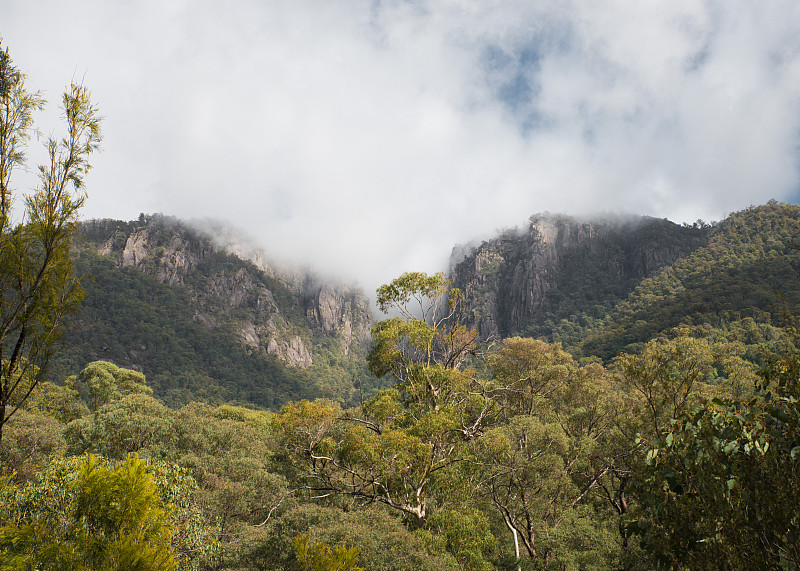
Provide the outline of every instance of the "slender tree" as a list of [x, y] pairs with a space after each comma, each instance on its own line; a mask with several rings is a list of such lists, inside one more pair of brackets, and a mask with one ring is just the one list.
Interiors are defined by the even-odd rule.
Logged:
[[82, 291], [74, 274], [70, 257], [71, 238], [78, 220], [79, 211], [85, 201], [84, 179], [90, 168], [89, 156], [99, 148], [101, 119], [86, 87], [73, 83], [65, 92], [62, 99], [63, 116], [67, 125], [66, 134], [60, 140], [52, 136], [46, 139], [47, 161], [38, 167], [39, 185], [30, 193], [22, 196], [22, 205], [15, 204], [15, 192], [11, 185], [12, 175], [17, 167], [25, 168], [27, 144], [34, 132], [33, 114], [44, 107], [45, 101], [39, 92], [30, 92], [25, 85], [26, 76], [14, 65], [7, 49], [0, 49], [0, 442], [3, 427], [25, 401], [46, 373], [49, 361], [67, 315], [75, 310], [82, 297]]

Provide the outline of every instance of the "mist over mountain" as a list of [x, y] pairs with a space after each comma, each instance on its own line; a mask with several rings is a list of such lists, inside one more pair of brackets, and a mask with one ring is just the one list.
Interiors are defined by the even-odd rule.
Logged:
[[[161, 212], [187, 219], [219, 218], [231, 221], [287, 261], [356, 279], [369, 291], [411, 268], [432, 272], [446, 266], [452, 243], [490, 237], [496, 229], [521, 225], [529, 214], [546, 210], [582, 217], [605, 209], [690, 223], [699, 218], [713, 220], [773, 197], [792, 202], [798, 197], [797, 134], [800, 130], [800, 53], [797, 30], [798, 8], [794, 0], [630, 4], [527, 2], [486, 3], [330, 1], [324, 8], [313, 2], [127, 4], [89, 0], [81, 11], [64, 2], [4, 0], [2, 38], [34, 90], [42, 89], [52, 100], [72, 78], [82, 79], [93, 91], [104, 117], [105, 150], [95, 159], [85, 216], [130, 219], [142, 212]], [[46, 133], [59, 123], [55, 103], [39, 126]]]
[[676, 327], [730, 327], [734, 338], [747, 329], [785, 325], [786, 315], [800, 304], [800, 206], [773, 202], [736, 212], [717, 223], [676, 224], [660, 218], [611, 216], [582, 218], [547, 213], [531, 216], [527, 227], [509, 230], [475, 245], [454, 247], [451, 266], [452, 283], [466, 294], [466, 321], [485, 338], [500, 339], [515, 335], [559, 341], [577, 356], [611, 359], [622, 351], [635, 352], [651, 339]]
[[[76, 238], [75, 261], [87, 291], [84, 306], [55, 361], [50, 375], [57, 383], [96, 359], [143, 371], [159, 399], [176, 407], [192, 400], [241, 402], [276, 409], [286, 401], [324, 396], [344, 402], [357, 401], [382, 384], [368, 373], [365, 360], [376, 315], [367, 292], [347, 279], [322, 277], [311, 268], [279, 264], [236, 228], [218, 221], [186, 222], [159, 215], [142, 215], [135, 221], [93, 220], [83, 224]], [[649, 340], [677, 326], [728, 326], [737, 336], [756, 327], [781, 325], [786, 304], [800, 304], [799, 206], [773, 202], [732, 214], [720, 223], [683, 225], [652, 217], [607, 214], [584, 218], [547, 213], [531, 216], [526, 226], [504, 230], [491, 239], [451, 248], [451, 283], [466, 293], [466, 325], [476, 329], [483, 340], [496, 340], [518, 335], [560, 342], [577, 356], [611, 359], [621, 351], [635, 351]]]
[[[482, 2], [478, 0], [277, 0], [258, 2], [0, 0], [0, 187], [2, 191], [0, 393], [0, 568], [234, 570], [362, 569], [442, 571], [720, 569], [800, 569], [800, 160], [800, 4], [797, 0], [676, 2]], [[394, 313], [379, 316], [371, 301], [379, 285], [382, 305]]]
[[709, 227], [683, 226], [664, 220], [647, 217], [613, 216], [581, 218], [545, 213], [530, 217], [527, 227], [508, 231], [471, 249], [455, 248], [451, 260], [452, 284], [464, 292], [467, 299], [468, 323], [484, 337], [501, 338], [519, 334], [537, 337], [552, 337], [554, 327], [562, 320], [579, 313], [587, 313], [592, 318], [601, 318], [632, 291], [641, 281], [708, 243]]
[[173, 218], [158, 215], [142, 216], [136, 221], [93, 220], [83, 223], [76, 238], [75, 261], [78, 272], [85, 275], [86, 301], [53, 366], [52, 377], [58, 381], [95, 360], [109, 360], [120, 366], [143, 371], [160, 399], [175, 406], [195, 400], [244, 402], [273, 409], [290, 400], [327, 396], [346, 402], [376, 382], [367, 372], [364, 361], [372, 319], [368, 298], [355, 286], [326, 280], [298, 268], [278, 268], [236, 241], [230, 231], [224, 245], [211, 235]]

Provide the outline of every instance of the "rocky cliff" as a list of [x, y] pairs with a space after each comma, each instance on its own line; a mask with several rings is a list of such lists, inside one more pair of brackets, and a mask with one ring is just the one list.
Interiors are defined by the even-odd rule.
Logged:
[[162, 283], [189, 290], [195, 303], [195, 320], [209, 328], [221, 327], [234, 330], [243, 344], [251, 350], [273, 355], [292, 367], [309, 368], [315, 360], [315, 337], [322, 335], [336, 342], [324, 344], [347, 358], [355, 346], [364, 347], [368, 342], [372, 319], [368, 300], [357, 286], [319, 279], [312, 271], [295, 268], [279, 268], [268, 262], [263, 252], [238, 242], [231, 229], [211, 231], [207, 228], [199, 229], [171, 218], [157, 215], [140, 217], [138, 221], [92, 220], [83, 224], [79, 235], [87, 242], [95, 245], [99, 254], [111, 258], [120, 270], [136, 270], [152, 276]]
[[579, 316], [584, 319], [601, 318], [642, 280], [707, 243], [708, 230], [700, 226], [681, 226], [665, 220], [642, 217], [611, 217], [586, 220], [544, 213], [531, 217], [526, 228], [508, 231], [473, 248], [458, 247], [452, 252], [450, 273], [454, 285], [466, 293], [469, 322], [485, 338], [522, 334], [551, 337], [553, 328], [562, 320]]

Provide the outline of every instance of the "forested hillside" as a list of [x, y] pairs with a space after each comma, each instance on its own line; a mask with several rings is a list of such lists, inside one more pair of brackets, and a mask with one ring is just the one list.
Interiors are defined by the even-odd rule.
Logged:
[[5, 562], [36, 563], [45, 568], [112, 561], [145, 569], [379, 569], [482, 570], [503, 569], [632, 569], [796, 568], [800, 564], [797, 480], [800, 476], [799, 354], [793, 348], [796, 331], [781, 332], [785, 348], [765, 356], [769, 366], [761, 370], [743, 357], [744, 345], [677, 330], [646, 343], [638, 354], [620, 354], [609, 368], [596, 363], [580, 364], [557, 344], [527, 338], [507, 338], [487, 355], [477, 350], [475, 334], [454, 319], [463, 300], [443, 276], [409, 273], [378, 290], [378, 305], [399, 315], [376, 324], [368, 360], [372, 372], [389, 378], [392, 384], [353, 408], [326, 399], [293, 401], [276, 413], [223, 405], [189, 404], [174, 410], [155, 399], [144, 375], [103, 362], [92, 363], [61, 386], [43, 382], [5, 427], [0, 454], [8, 477], [0, 488], [0, 557]]
[[749, 337], [753, 338], [755, 324], [770, 325], [786, 325], [786, 311], [794, 311], [800, 304], [800, 209], [797, 205], [771, 203], [732, 214], [713, 228], [708, 246], [701, 248], [650, 278], [642, 281], [625, 301], [616, 306], [604, 322], [595, 325], [595, 331], [585, 329], [579, 332], [584, 339], [579, 343], [582, 353], [609, 359], [622, 350], [632, 351], [658, 333], [681, 324], [694, 325], [710, 324], [720, 328], [750, 329]]
[[387, 318], [373, 323], [368, 300], [357, 287], [321, 279], [309, 270], [276, 267], [225, 228], [207, 224], [204, 229], [161, 216], [141, 216], [138, 221], [79, 220], [90, 156], [101, 147], [101, 117], [84, 85], [72, 84], [61, 100], [66, 135], [48, 137], [38, 187], [18, 196], [10, 171], [28, 168], [25, 151], [45, 99], [25, 87], [26, 77], [0, 48], [0, 570], [75, 571], [452, 571], [800, 569], [800, 207], [774, 202], [735, 213], [719, 223], [678, 226], [666, 220], [608, 216], [588, 221], [552, 214], [533, 216], [524, 229], [509, 231], [453, 258], [453, 275], [406, 272], [376, 290], [376, 305]]
[[262, 262], [261, 267], [230, 253], [207, 234], [172, 219], [152, 215], [134, 222], [92, 221], [83, 224], [75, 240], [74, 255], [76, 273], [84, 276], [85, 300], [61, 351], [56, 355], [50, 377], [58, 383], [94, 360], [102, 359], [144, 372], [157, 397], [174, 407], [197, 400], [209, 402], [238, 402], [273, 408], [300, 398], [330, 397], [348, 403], [363, 390], [369, 392], [376, 380], [367, 373], [364, 362], [372, 319], [366, 297], [357, 288], [316, 279], [313, 275], [296, 271], [286, 276]]
[[682, 226], [668, 221], [646, 217], [609, 216], [585, 219], [545, 213], [531, 217], [526, 228], [510, 230], [463, 253], [465, 248], [456, 248], [451, 259], [453, 284], [464, 292], [467, 298], [468, 321], [484, 338], [517, 335], [552, 338], [564, 320], [586, 324], [604, 317], [644, 279], [669, 266], [707, 243], [709, 230], [706, 225]]
[[786, 325], [785, 313], [800, 304], [800, 206], [772, 203], [738, 212], [713, 225], [679, 226], [664, 220], [611, 218], [585, 221], [563, 216], [545, 215], [532, 217], [527, 231], [511, 231], [479, 245], [453, 266], [453, 284], [466, 292], [468, 322], [486, 337], [516, 334], [560, 342], [577, 357], [598, 357], [607, 362], [622, 351], [636, 352], [651, 338], [680, 325], [725, 331], [724, 336], [753, 345], [770, 340], [772, 326]]
[[[355, 287], [320, 281], [307, 272], [276, 268], [256, 257], [257, 264], [230, 253], [238, 247], [229, 235], [223, 247], [208, 234], [164, 217], [152, 216], [134, 222], [98, 221], [84, 223], [75, 242], [74, 254], [77, 273], [91, 277], [84, 281], [86, 299], [63, 348], [55, 357], [50, 378], [58, 382], [94, 360], [106, 360], [144, 372], [159, 399], [175, 407], [192, 401], [248, 403], [274, 409], [289, 401], [323, 396], [350, 403], [375, 389], [378, 381], [367, 372], [365, 360], [372, 320], [366, 297]], [[798, 206], [770, 204], [736, 213], [716, 225], [681, 226], [651, 218], [608, 218], [585, 221], [558, 215], [533, 216], [526, 232], [509, 232], [476, 248], [453, 268], [452, 283], [466, 294], [465, 323], [477, 329], [482, 339], [519, 335], [560, 342], [577, 357], [598, 356], [606, 362], [622, 351], [633, 352], [660, 333], [677, 326], [712, 326], [751, 346], [769, 340], [772, 326], [783, 324], [783, 308], [800, 302], [800, 256], [793, 245], [800, 240]]]

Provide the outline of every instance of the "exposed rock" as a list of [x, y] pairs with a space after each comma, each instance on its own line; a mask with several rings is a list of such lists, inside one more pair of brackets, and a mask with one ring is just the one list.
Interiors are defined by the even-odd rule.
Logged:
[[140, 266], [148, 256], [148, 230], [145, 228], [130, 234], [126, 242], [126, 244], [121, 254], [121, 263], [122, 267], [136, 266]]
[[212, 276], [207, 281], [206, 288], [209, 293], [223, 300], [232, 307], [242, 307], [250, 298], [256, 287], [253, 279], [246, 270], [242, 268], [230, 276], [223, 271]]
[[290, 341], [286, 349], [286, 359], [290, 365], [297, 366], [305, 368], [312, 364], [312, 358], [310, 353], [304, 345], [302, 339], [298, 336], [294, 336]]
[[135, 269], [171, 286], [189, 288], [196, 300], [195, 319], [210, 329], [222, 327], [237, 334], [242, 343], [251, 350], [270, 354], [293, 366], [307, 368], [313, 363], [313, 338], [320, 334], [341, 339], [341, 344], [332, 344], [348, 356], [354, 343], [368, 344], [372, 318], [368, 301], [359, 288], [321, 280], [310, 270], [296, 267], [282, 268], [268, 261], [266, 255], [247, 238], [239, 238], [236, 230], [223, 223], [202, 222], [203, 230], [198, 230], [174, 219], [158, 215], [142, 216], [136, 221], [93, 220], [82, 224], [80, 235], [96, 244], [99, 253], [113, 258], [119, 267]]
[[523, 232], [509, 231], [474, 248], [464, 258], [463, 249], [456, 248], [451, 259], [451, 275], [454, 287], [458, 287], [466, 294], [469, 325], [477, 329], [483, 338], [514, 335], [532, 324], [544, 322], [545, 317], [556, 320], [579, 305], [589, 311], [611, 298], [621, 299], [631, 291], [639, 281], [690, 253], [707, 242], [707, 235], [702, 229], [680, 226], [668, 221], [645, 217], [620, 219], [580, 220], [571, 217], [544, 214], [531, 217], [528, 228]]
[[252, 323], [248, 322], [243, 325], [239, 333], [243, 343], [253, 349], [258, 349], [260, 345], [260, 339], [256, 332], [255, 327]]
[[215, 325], [212, 319], [208, 316], [195, 310], [194, 320], [201, 323], [209, 329], [213, 329]]
[[370, 340], [371, 315], [367, 299], [363, 295], [361, 291], [351, 286], [337, 285], [326, 283], [312, 290], [305, 296], [306, 315], [310, 324], [328, 334], [335, 334], [343, 338], [346, 355], [353, 342], [366, 343]]
[[274, 338], [270, 339], [267, 346], [268, 353], [282, 359], [289, 365], [301, 368], [306, 368], [312, 364], [312, 358], [311, 354], [305, 346], [300, 336], [295, 336], [287, 341], [280, 342]]

